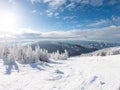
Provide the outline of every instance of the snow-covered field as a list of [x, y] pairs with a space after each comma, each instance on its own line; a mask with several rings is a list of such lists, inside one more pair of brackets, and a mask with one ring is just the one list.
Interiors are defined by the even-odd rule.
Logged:
[[0, 90], [120, 90], [120, 55], [115, 55], [115, 56], [95, 57], [74, 57], [67, 59], [69, 60], [52, 61], [48, 63], [28, 64], [22, 64], [22, 65], [17, 63], [13, 65], [3, 65], [3, 61], [1, 59], [0, 62]]

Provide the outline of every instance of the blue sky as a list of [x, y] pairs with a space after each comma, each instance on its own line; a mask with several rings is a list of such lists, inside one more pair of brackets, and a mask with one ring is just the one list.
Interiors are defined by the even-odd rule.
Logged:
[[[67, 37], [68, 36], [64, 35], [64, 31], [66, 33], [74, 31], [80, 31], [80, 33], [83, 29], [85, 32], [89, 30], [90, 31], [98, 30], [101, 29], [101, 33], [103, 29], [107, 29], [105, 30], [112, 29], [119, 30], [120, 20], [120, 0], [1, 0], [0, 3], [0, 7], [1, 13], [7, 10], [12, 11], [16, 14], [17, 18], [17, 24], [13, 32], [15, 32], [15, 30], [19, 31], [23, 33], [25, 32], [30, 33], [39, 33], [48, 36], [52, 33], [52, 36], [56, 34], [58, 32], [63, 36]], [[79, 34], [79, 38], [77, 36], [77, 40], [78, 39], [82, 37]], [[109, 35], [110, 33], [112, 34], [114, 32], [110, 32], [109, 30]], [[87, 35], [86, 35], [87, 37], [89, 36]], [[74, 38], [76, 38], [75, 35]], [[86, 38], [86, 39], [90, 40], [87, 38]], [[96, 39], [91, 39], [94, 40]]]

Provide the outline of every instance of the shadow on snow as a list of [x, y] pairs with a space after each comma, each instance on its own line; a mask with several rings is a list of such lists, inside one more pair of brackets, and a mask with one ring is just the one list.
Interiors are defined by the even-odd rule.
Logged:
[[5, 66], [6, 70], [5, 74], [11, 74], [11, 70], [13, 69], [17, 71], [18, 72], [19, 72], [19, 68], [16, 62], [11, 64], [6, 64], [6, 68]]
[[[51, 67], [52, 69], [52, 66], [50, 65], [57, 64], [61, 64], [63, 63], [56, 61], [50, 60], [47, 62], [33, 63], [23, 64], [26, 65], [28, 65], [29, 64], [31, 68], [32, 67], [34, 69], [40, 70], [41, 71], [42, 70], [46, 70], [43, 68], [47, 67]], [[6, 69], [5, 74], [9, 74], [7, 75], [11, 74], [12, 70], [17, 70], [15, 71], [19, 72], [19, 67], [17, 63], [16, 62], [12, 63], [6, 63], [6, 61], [2, 60], [4, 61], [5, 69], [5, 71]], [[25, 67], [26, 67], [27, 66], [25, 66]]]

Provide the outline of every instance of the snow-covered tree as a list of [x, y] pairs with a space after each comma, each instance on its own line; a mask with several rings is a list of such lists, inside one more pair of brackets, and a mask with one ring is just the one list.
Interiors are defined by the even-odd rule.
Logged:
[[7, 58], [9, 53], [9, 47], [5, 46], [3, 46], [2, 52], [2, 56], [3, 58]]
[[64, 53], [59, 53], [59, 50], [56, 51], [58, 52], [55, 52], [51, 54], [50, 53], [50, 58], [57, 60], [67, 60], [68, 56], [69, 57], [67, 49], [66, 51], [65, 49]]
[[35, 54], [35, 59], [41, 61], [48, 61], [48, 51], [44, 49], [41, 49], [41, 48], [37, 46], [36, 48], [35, 46], [35, 50], [34, 54], [35, 52], [34, 56]]
[[10, 47], [6, 46], [0, 47], [0, 52], [1, 50], [0, 55], [0, 59], [1, 57], [4, 61], [4, 62], [8, 64], [15, 63], [16, 61], [20, 63], [34, 63], [44, 61], [42, 62], [47, 62], [49, 59], [50, 58], [57, 60], [66, 60], [68, 57], [68, 53], [66, 49], [64, 52], [65, 53], [60, 53], [58, 49], [57, 52], [51, 53], [53, 54], [48, 53], [48, 51], [44, 49], [43, 49], [38, 46], [35, 47], [35, 50], [32, 49], [31, 46], [26, 46], [28, 47], [24, 46], [18, 45], [16, 46], [8, 46]]

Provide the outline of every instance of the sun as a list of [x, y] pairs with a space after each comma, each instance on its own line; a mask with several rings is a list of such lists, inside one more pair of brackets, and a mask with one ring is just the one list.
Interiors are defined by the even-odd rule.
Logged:
[[2, 30], [6, 30], [15, 29], [13, 28], [17, 27], [17, 17], [16, 13], [15, 13], [11, 11], [3, 11], [5, 12], [1, 12], [0, 17], [0, 27], [1, 29], [0, 30], [4, 29]]

